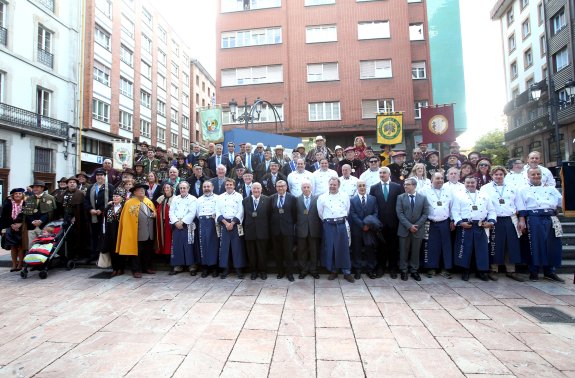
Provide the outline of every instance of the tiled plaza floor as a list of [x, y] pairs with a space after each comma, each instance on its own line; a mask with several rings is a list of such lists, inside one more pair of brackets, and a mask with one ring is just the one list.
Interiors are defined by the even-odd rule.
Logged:
[[544, 280], [534, 283], [517, 283], [502, 276], [498, 282], [485, 283], [474, 279], [467, 283], [459, 279], [425, 278], [421, 282], [366, 278], [353, 284], [342, 281], [314, 280], [310, 277], [293, 283], [270, 276], [267, 281], [191, 277], [185, 274], [169, 277], [165, 271], [139, 280], [127, 275], [108, 280], [90, 279], [98, 271], [93, 269], [54, 270], [46, 280], [40, 280], [35, 271], [25, 280], [1, 267], [0, 277], [0, 376], [15, 377], [192, 377], [327, 377], [385, 377], [414, 376], [423, 377], [490, 376], [575, 377], [575, 324], [542, 324], [521, 310], [520, 306], [551, 306], [575, 317], [575, 288], [570, 275], [563, 275], [567, 284], [557, 284]]

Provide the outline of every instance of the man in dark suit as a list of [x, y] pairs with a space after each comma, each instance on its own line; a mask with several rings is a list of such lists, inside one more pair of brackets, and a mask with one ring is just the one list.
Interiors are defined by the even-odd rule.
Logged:
[[247, 171], [250, 172], [254, 173], [254, 172], [260, 163], [261, 162], [260, 157], [260, 156], [252, 152], [252, 146], [250, 143], [246, 143], [245, 146], [245, 153], [241, 155], [242, 159]]
[[286, 177], [292, 172], [296, 171], [297, 169], [297, 165], [296, 163], [300, 156], [299, 152], [297, 150], [293, 150], [291, 160], [282, 166], [281, 171], [282, 174]]
[[227, 153], [223, 154], [223, 156], [225, 156], [227, 158], [231, 165], [234, 165], [234, 161], [236, 153], [235, 152], [235, 146], [234, 142], [229, 141], [227, 145], [227, 149], [228, 149]]
[[275, 185], [280, 179], [287, 182], [287, 178], [279, 171], [279, 164], [275, 161], [272, 160], [270, 163], [270, 172], [266, 174], [262, 177], [261, 182], [263, 190], [263, 195], [270, 196], [277, 193]]
[[[376, 278], [375, 270], [377, 263], [377, 259], [375, 253], [375, 244], [365, 243], [368, 233], [372, 232], [369, 226], [364, 221], [366, 217], [370, 215], [377, 218], [378, 214], [378, 205], [375, 197], [367, 193], [367, 186], [365, 181], [358, 180], [357, 185], [358, 193], [350, 199], [350, 205], [351, 251], [352, 249], [351, 257], [352, 267], [355, 273], [354, 279], [361, 279], [362, 264], [366, 268], [368, 277], [372, 279]], [[362, 259], [362, 248], [364, 251], [364, 259]], [[375, 238], [373, 237], [371, 242], [375, 243]]]
[[296, 228], [297, 246], [297, 259], [300, 273], [298, 279], [304, 279], [308, 273], [315, 279], [320, 279], [317, 270], [318, 253], [322, 232], [322, 223], [317, 211], [317, 196], [312, 195], [312, 184], [308, 181], [304, 181], [301, 186], [302, 190], [302, 195], [298, 197], [296, 202], [297, 218]]
[[313, 173], [314, 172], [320, 169], [320, 160], [324, 158], [324, 154], [321, 152], [316, 152], [314, 156], [315, 156], [315, 162], [309, 164], [306, 168], [306, 170], [307, 170]]
[[192, 167], [196, 165], [199, 161], [199, 159], [201, 155], [200, 145], [197, 143], [195, 141], [192, 145], [192, 151], [187, 157], [188, 165], [189, 163]]
[[99, 255], [100, 240], [102, 236], [102, 224], [105, 210], [108, 203], [112, 198], [114, 191], [114, 186], [110, 183], [106, 184], [106, 173], [104, 169], [98, 168], [94, 173], [96, 182], [88, 188], [84, 200], [84, 208], [88, 213], [88, 218], [91, 229], [91, 252], [90, 261], [97, 260]]
[[297, 216], [296, 211], [296, 197], [287, 192], [287, 181], [279, 180], [276, 184], [277, 193], [271, 196], [271, 223], [273, 224], [272, 231], [273, 246], [278, 272], [277, 278], [280, 279], [286, 276], [290, 282], [294, 281], [293, 272], [293, 242], [295, 226]]
[[[246, 172], [242, 174], [241, 181], [237, 181], [236, 188], [236, 192], [240, 193], [244, 199], [248, 197], [252, 194], [253, 178], [253, 174], [250, 172]], [[238, 180], [240, 180], [239, 177]]]
[[263, 280], [267, 279], [267, 261], [268, 243], [270, 235], [270, 230], [271, 202], [270, 198], [262, 194], [261, 184], [255, 182], [252, 186], [252, 195], [243, 199], [244, 215], [244, 224], [243, 222], [244, 237], [251, 274], [251, 279], [255, 280], [259, 275]]
[[217, 167], [221, 164], [225, 166], [227, 172], [231, 171], [231, 163], [227, 157], [222, 154], [223, 148], [221, 144], [217, 144], [215, 148], [215, 154], [208, 159], [207, 163], [209, 168], [212, 172], [216, 172]]
[[396, 205], [396, 210], [399, 221], [399, 226], [397, 232], [399, 239], [400, 255], [399, 266], [401, 273], [401, 279], [405, 281], [408, 279], [408, 270], [416, 281], [422, 281], [418, 272], [419, 266], [419, 260], [421, 244], [425, 233], [425, 225], [429, 212], [429, 205], [425, 196], [420, 193], [416, 193], [417, 180], [410, 177], [405, 180], [404, 184], [405, 192], [398, 197]]
[[189, 193], [197, 198], [201, 197], [203, 194], [203, 184], [206, 179], [203, 173], [203, 168], [197, 163], [193, 168], [193, 176], [187, 180], [190, 184]]
[[272, 153], [270, 148], [269, 147], [265, 150], [264, 154], [264, 158], [263, 161], [259, 164], [255, 170], [255, 181], [260, 182], [261, 182], [262, 177], [266, 174], [270, 172], [270, 166], [272, 159]]
[[226, 170], [225, 166], [221, 165], [215, 171], [217, 175], [214, 178], [210, 179], [210, 183], [211, 181], [214, 187], [213, 192], [213, 193], [218, 195], [224, 193], [225, 191], [225, 186]]
[[381, 277], [388, 266], [390, 276], [393, 280], [397, 278], [398, 258], [399, 258], [397, 228], [399, 223], [396, 210], [397, 197], [403, 192], [403, 188], [399, 184], [391, 182], [390, 175], [390, 171], [388, 167], [379, 167], [380, 182], [371, 186], [370, 191], [370, 195], [376, 197], [378, 208], [378, 216], [383, 225], [382, 234], [385, 241], [380, 247], [378, 255], [378, 261], [377, 276]]

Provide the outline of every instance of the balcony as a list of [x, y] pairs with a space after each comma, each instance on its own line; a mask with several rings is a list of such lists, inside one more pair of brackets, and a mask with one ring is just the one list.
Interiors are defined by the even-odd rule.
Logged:
[[7, 36], [8, 32], [6, 28], [0, 26], [0, 45], [2, 45], [6, 46], [7, 44]]
[[43, 64], [51, 68], [53, 68], [54, 56], [53, 54], [43, 49], [39, 48], [38, 49], [38, 61]]
[[6, 127], [20, 131], [24, 133], [26, 132], [44, 136], [48, 135], [57, 138], [66, 139], [68, 135], [69, 124], [66, 122], [58, 120], [48, 117], [3, 103], [0, 103], [0, 127]]

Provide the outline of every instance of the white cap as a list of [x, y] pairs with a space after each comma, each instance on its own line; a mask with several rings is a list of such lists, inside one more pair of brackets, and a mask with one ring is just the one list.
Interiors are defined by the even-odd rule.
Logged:
[[296, 149], [303, 148], [305, 149], [305, 147], [303, 143], [299, 143], [296, 148]]
[[280, 150], [284, 150], [284, 147], [281, 145], [276, 145], [275, 150], [282, 149]]
[[321, 140], [325, 140], [326, 139], [321, 136], [321, 135], [317, 135], [319, 136], [316, 136], [315, 141]]
[[334, 150], [343, 149], [340, 145], [336, 145]]
[[263, 143], [259, 142], [260, 143], [257, 143], [256, 147], [262, 147], [263, 148], [264, 147]]

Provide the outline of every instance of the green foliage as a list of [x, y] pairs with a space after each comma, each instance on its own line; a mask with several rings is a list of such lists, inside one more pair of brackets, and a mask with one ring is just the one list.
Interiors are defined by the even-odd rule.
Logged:
[[473, 150], [480, 152], [482, 156], [488, 156], [492, 161], [493, 165], [501, 165], [505, 166], [509, 158], [509, 152], [504, 141], [504, 132], [500, 130], [495, 130], [484, 135], [477, 140]]

